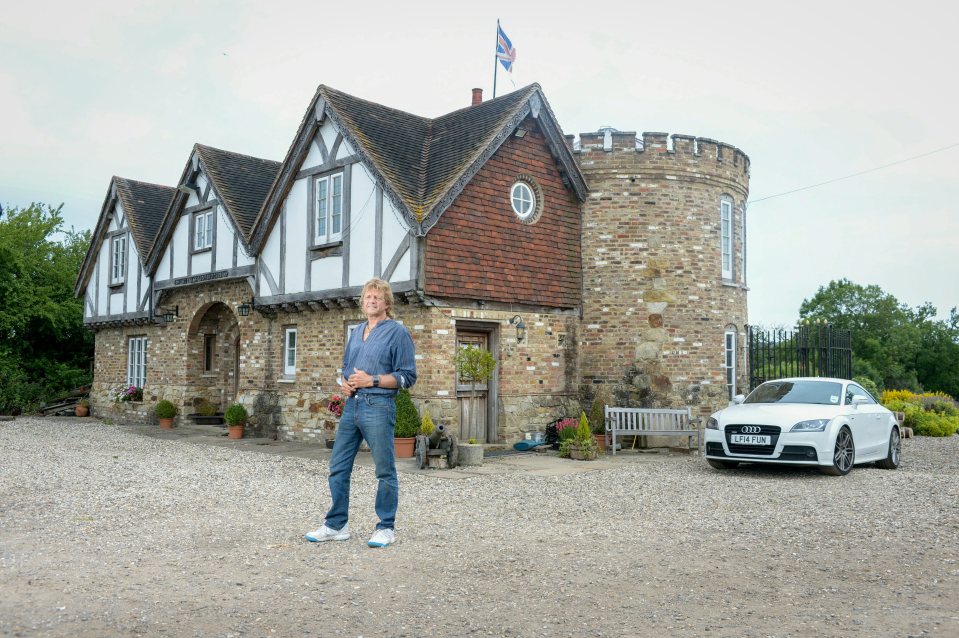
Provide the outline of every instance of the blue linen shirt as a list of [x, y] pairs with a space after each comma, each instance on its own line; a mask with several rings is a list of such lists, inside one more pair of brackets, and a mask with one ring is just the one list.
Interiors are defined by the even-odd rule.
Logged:
[[[375, 326], [364, 342], [363, 335], [368, 322], [362, 323], [353, 330], [344, 352], [342, 372], [344, 380], [357, 369], [372, 375], [392, 374], [396, 378], [398, 388], [408, 388], [414, 385], [417, 378], [414, 345], [409, 332], [403, 325], [391, 319], [384, 319]], [[371, 387], [358, 390], [363, 393], [394, 395], [399, 390], [390, 388]]]

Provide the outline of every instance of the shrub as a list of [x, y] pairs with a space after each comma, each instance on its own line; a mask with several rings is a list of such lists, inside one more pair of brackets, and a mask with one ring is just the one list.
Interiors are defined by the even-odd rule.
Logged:
[[919, 410], [913, 410], [911, 422], [914, 433], [918, 435], [938, 437], [943, 437], [952, 436], [959, 428], [959, 417], [951, 416], [943, 416], [936, 413]]
[[878, 400], [880, 396], [880, 392], [878, 387], [874, 381], [868, 377], [860, 376], [855, 376], [852, 380], [861, 386], [875, 398]]
[[592, 432], [585, 412], [582, 412], [580, 417], [579, 424], [576, 430], [575, 439], [578, 444], [588, 440], [594, 440], [592, 436]]
[[213, 404], [208, 400], [202, 397], [196, 405], [196, 413], [201, 416], [212, 416], [216, 414], [218, 409], [216, 405]]
[[174, 418], [177, 413], [177, 408], [173, 403], [167, 400], [161, 400], [156, 405], [154, 410], [155, 414], [158, 418]]
[[430, 412], [425, 412], [422, 418], [420, 429], [420, 434], [427, 436], [429, 436], [435, 431], [435, 426], [429, 413]]
[[406, 438], [415, 437], [420, 428], [420, 418], [417, 409], [413, 403], [408, 389], [403, 388], [399, 390], [395, 398], [396, 408], [396, 417], [394, 429], [394, 436], [397, 438]]
[[225, 421], [230, 425], [240, 425], [245, 423], [248, 415], [245, 408], [242, 404], [236, 403], [229, 406], [224, 415]]
[[898, 400], [916, 405], [920, 404], [921, 400], [920, 396], [908, 390], [884, 390], [880, 399], [880, 402], [884, 405], [891, 401]]
[[600, 386], [595, 395], [590, 409], [589, 420], [593, 434], [605, 434], [605, 414], [604, 407], [612, 403], [612, 399], [605, 384]]

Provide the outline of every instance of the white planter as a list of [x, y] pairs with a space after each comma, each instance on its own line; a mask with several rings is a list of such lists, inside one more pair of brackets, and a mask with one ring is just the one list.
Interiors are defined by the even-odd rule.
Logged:
[[480, 444], [459, 443], [458, 446], [458, 465], [463, 466], [477, 466], [482, 465], [483, 460], [484, 446]]

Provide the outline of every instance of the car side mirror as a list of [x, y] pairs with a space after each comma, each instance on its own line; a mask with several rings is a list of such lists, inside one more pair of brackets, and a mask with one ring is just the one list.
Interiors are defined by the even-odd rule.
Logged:
[[851, 405], [857, 407], [864, 404], [867, 404], [869, 401], [867, 397], [863, 395], [854, 395], [852, 398]]
[[745, 399], [745, 395], [740, 394], [733, 397], [730, 403], [732, 405], [738, 405], [743, 403]]

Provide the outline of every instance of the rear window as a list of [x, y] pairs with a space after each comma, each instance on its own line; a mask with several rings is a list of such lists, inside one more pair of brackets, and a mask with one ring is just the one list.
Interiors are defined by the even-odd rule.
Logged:
[[842, 384], [828, 381], [775, 381], [762, 384], [746, 397], [744, 403], [753, 404], [788, 403], [807, 404], [839, 405], [842, 397]]

